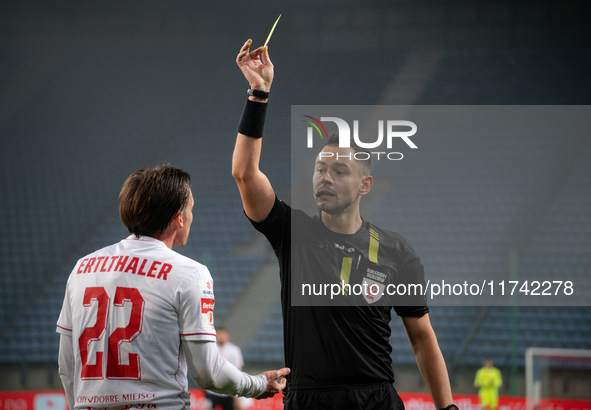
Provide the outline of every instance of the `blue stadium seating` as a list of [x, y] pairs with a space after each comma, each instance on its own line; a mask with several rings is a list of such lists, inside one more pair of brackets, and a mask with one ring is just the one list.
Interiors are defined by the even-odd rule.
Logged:
[[[74, 64], [61, 62], [1, 129], [0, 194], [0, 341], [0, 363], [56, 363], [58, 340], [54, 325], [60, 311], [66, 279], [77, 258], [128, 235], [117, 216], [116, 197], [124, 178], [137, 168], [166, 161], [187, 169], [193, 176], [195, 216], [190, 242], [180, 252], [207, 264], [215, 280], [216, 315], [223, 316], [267, 257], [237, 255], [235, 247], [249, 242], [255, 233], [243, 213], [230, 165], [235, 130], [244, 95], [235, 91], [242, 82], [213, 81], [204, 85], [163, 61], [146, 70], [140, 50], [134, 59], [113, 55], [100, 62], [82, 51], [73, 56]], [[395, 230], [405, 236], [422, 257], [428, 272], [452, 278], [474, 272], [487, 275], [506, 268], [508, 254], [503, 247], [508, 237], [526, 233], [528, 216], [524, 208], [533, 191], [568, 159], [525, 145], [517, 152], [499, 151], [472, 157], [470, 151], [450, 151], [416, 160], [422, 172], [410, 175], [401, 163], [399, 176], [376, 172], [376, 177], [390, 178], [395, 188], [380, 198], [370, 219], [378, 225], [395, 223]], [[589, 104], [588, 66], [576, 64], [580, 50], [464, 50], [447, 50], [441, 66], [420, 99], [421, 104]], [[277, 51], [273, 59], [286, 79], [306, 79], [305, 90], [278, 82], [266, 130], [263, 167], [280, 196], [289, 189], [289, 106], [293, 104], [374, 104], [409, 50], [399, 50], [395, 57], [369, 51], [357, 51], [354, 65], [348, 52], [314, 51], [309, 56], [316, 66], [303, 66], [286, 52]], [[590, 149], [588, 143], [580, 160], [575, 164], [519, 259], [518, 272], [523, 279], [568, 271], [582, 277], [591, 275], [591, 194]], [[527, 346], [591, 348], [591, 315], [586, 307], [517, 308], [517, 334], [511, 334], [511, 308], [494, 306], [486, 316], [460, 364], [478, 365], [486, 355], [502, 366], [510, 366], [513, 341], [520, 359]], [[460, 306], [432, 306], [431, 315], [445, 358], [454, 358], [464, 337], [469, 333], [479, 310]], [[246, 361], [259, 365], [284, 361], [279, 301], [244, 350]], [[411, 364], [415, 361], [399, 321], [393, 319], [391, 340], [395, 364]], [[220, 78], [236, 78], [235, 67], [225, 68], [200, 60], [207, 70], [220, 73]], [[156, 102], [153, 94], [170, 101], [170, 107], [160, 114], [149, 111]], [[193, 90], [200, 89], [212, 96], [207, 107], [196, 103]], [[102, 87], [114, 81], [122, 90], [116, 96], [101, 94]], [[132, 107], [136, 100], [148, 100], [142, 113]], [[566, 65], [573, 67], [571, 75], [555, 76]], [[367, 75], [359, 76], [359, 65], [370, 67]], [[220, 50], [213, 50], [214, 57], [227, 58]], [[453, 165], [442, 161], [445, 157], [455, 157]], [[112, 118], [104, 125], [96, 118]], [[81, 81], [92, 72], [92, 82]], [[190, 68], [197, 62], [185, 57]], [[87, 119], [83, 125], [75, 117]]]

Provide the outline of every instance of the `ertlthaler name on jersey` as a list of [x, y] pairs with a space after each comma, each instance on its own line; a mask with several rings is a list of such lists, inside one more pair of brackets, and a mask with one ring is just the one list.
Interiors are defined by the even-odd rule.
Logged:
[[121, 272], [139, 275], [163, 280], [167, 280], [167, 275], [172, 269], [172, 264], [164, 263], [157, 261], [151, 261], [148, 259], [141, 259], [137, 257], [130, 258], [124, 255], [118, 255], [116, 256], [105, 256], [85, 258], [81, 262], [77, 270], [77, 274], [113, 272]]

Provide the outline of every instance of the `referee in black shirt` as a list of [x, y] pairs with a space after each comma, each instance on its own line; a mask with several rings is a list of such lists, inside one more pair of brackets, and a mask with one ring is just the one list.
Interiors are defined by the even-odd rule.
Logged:
[[[352, 144], [350, 148], [341, 148], [334, 137], [321, 149], [324, 155], [317, 157], [312, 184], [320, 216], [310, 217], [278, 200], [268, 179], [259, 169], [262, 137], [268, 97], [274, 73], [267, 48], [259, 48], [250, 52], [251, 39], [240, 50], [236, 61], [250, 85], [249, 96], [239, 126], [233, 158], [233, 175], [238, 185], [246, 214], [255, 228], [264, 234], [272, 245], [280, 264], [282, 310], [284, 323], [285, 355], [286, 366], [291, 369], [284, 399], [285, 409], [403, 409], [404, 405], [393, 386], [394, 377], [391, 365], [390, 327], [391, 309], [385, 297], [381, 302], [367, 293], [357, 297], [361, 300], [349, 306], [292, 306], [292, 273], [298, 279], [293, 283], [340, 284], [344, 293], [347, 286], [369, 284], [370, 289], [382, 289], [390, 283], [416, 283], [424, 280], [423, 264], [405, 239], [399, 235], [379, 228], [363, 220], [360, 215], [359, 205], [361, 197], [369, 193], [372, 186], [371, 161], [356, 161], [350, 154], [363, 149]], [[426, 303], [416, 306], [402, 306], [393, 308], [401, 318], [420, 370], [437, 409], [458, 410], [453, 401], [446, 366], [429, 319]], [[297, 232], [292, 232], [291, 226], [297, 227]]]

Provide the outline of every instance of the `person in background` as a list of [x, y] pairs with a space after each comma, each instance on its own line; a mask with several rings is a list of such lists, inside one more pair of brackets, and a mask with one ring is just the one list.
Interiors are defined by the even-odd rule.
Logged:
[[496, 410], [498, 406], [498, 391], [502, 384], [502, 376], [500, 370], [493, 366], [492, 359], [486, 358], [483, 362], [483, 367], [477, 370], [474, 382], [474, 386], [479, 389], [479, 399], [482, 410]]

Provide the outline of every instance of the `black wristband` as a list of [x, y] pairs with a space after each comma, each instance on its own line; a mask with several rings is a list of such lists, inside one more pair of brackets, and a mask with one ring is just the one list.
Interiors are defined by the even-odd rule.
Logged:
[[455, 404], [451, 404], [446, 407], [440, 410], [459, 410], [458, 408]]
[[249, 100], [247, 99], [238, 128], [238, 133], [254, 138], [262, 138], [268, 104]]
[[248, 88], [247, 93], [249, 96], [253, 96], [264, 99], [268, 99], [270, 94], [271, 93], [260, 90], [254, 89], [249, 89]]

